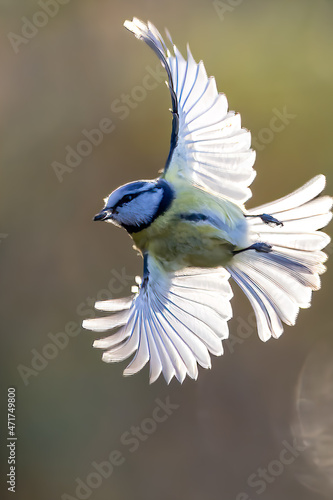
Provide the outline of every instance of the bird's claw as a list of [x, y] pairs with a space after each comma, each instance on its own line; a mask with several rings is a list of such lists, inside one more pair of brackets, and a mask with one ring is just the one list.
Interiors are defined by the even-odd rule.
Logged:
[[283, 226], [283, 222], [280, 221], [272, 216], [268, 214], [262, 214], [259, 216], [264, 223], [269, 225], [272, 226], [276, 225], [277, 226]]
[[250, 246], [243, 249], [233, 251], [233, 255], [236, 255], [242, 252], [249, 250], [256, 250], [257, 252], [268, 253], [272, 251], [272, 246], [266, 243], [262, 242], [256, 242]]
[[250, 247], [250, 249], [254, 249], [258, 252], [268, 253], [272, 251], [272, 249], [271, 245], [268, 244], [263, 242], [257, 242]]

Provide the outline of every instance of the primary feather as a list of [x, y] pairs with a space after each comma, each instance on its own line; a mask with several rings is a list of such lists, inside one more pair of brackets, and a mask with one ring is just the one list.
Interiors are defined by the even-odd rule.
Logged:
[[174, 56], [167, 48], [161, 35], [151, 23], [146, 24], [135, 18], [131, 21], [125, 21], [124, 26], [149, 45], [154, 51], [167, 71], [168, 83], [172, 98], [173, 126], [170, 151], [164, 174], [165, 178], [172, 181], [176, 175], [180, 174], [191, 179], [193, 183], [212, 192], [241, 204], [251, 197], [251, 192], [248, 187], [252, 182], [256, 174], [252, 167], [255, 161], [255, 153], [251, 148], [251, 135], [249, 131], [241, 127], [240, 115], [228, 110], [228, 104], [226, 95], [218, 93], [214, 77], [208, 77], [203, 62], [196, 63], [188, 46], [186, 62], [174, 44], [173, 46]]
[[113, 301], [98, 303], [98, 309], [108, 311], [115, 309], [114, 315], [108, 317], [84, 320], [83, 327], [97, 332], [111, 330], [121, 326], [120, 330], [109, 337], [95, 341], [94, 346], [106, 349], [102, 359], [107, 362], [122, 361], [135, 352], [135, 356], [124, 372], [125, 375], [131, 375], [142, 369], [150, 359], [150, 382], [154, 382], [162, 371], [167, 383], [174, 375], [181, 383], [187, 374], [192, 378], [198, 378], [197, 363], [206, 368], [210, 368], [211, 364], [209, 353], [219, 356], [223, 353], [222, 340], [228, 337], [227, 322], [232, 315], [229, 301], [233, 295], [228, 281], [229, 275], [224, 269], [194, 269], [166, 274], [152, 257], [147, 259], [146, 277], [138, 295], [123, 302], [124, 310], [119, 310], [119, 301], [113, 308]]
[[317, 230], [328, 224], [332, 217], [330, 210], [332, 206], [332, 198], [327, 196], [315, 198], [325, 187], [325, 176], [319, 175], [294, 192], [278, 200], [250, 210], [251, 214], [266, 212], [277, 218], [283, 223], [283, 227], [273, 228], [257, 219], [250, 219], [250, 238], [252, 242], [260, 241], [271, 245], [273, 250], [269, 253], [259, 253], [252, 249], [235, 256], [227, 268], [233, 278], [242, 289], [249, 299], [256, 315], [259, 336], [264, 342], [273, 337], [278, 338], [283, 332], [282, 322], [294, 326], [300, 308], [310, 307], [311, 297], [311, 292], [320, 288], [320, 276], [325, 270], [323, 263], [327, 260], [327, 255], [320, 251], [331, 241], [327, 235]]

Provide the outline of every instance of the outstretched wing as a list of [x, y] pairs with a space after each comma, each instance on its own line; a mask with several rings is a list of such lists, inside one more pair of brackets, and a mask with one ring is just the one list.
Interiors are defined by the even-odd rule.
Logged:
[[155, 52], [166, 70], [171, 97], [173, 120], [170, 149], [164, 172], [165, 178], [171, 180], [176, 175], [181, 175], [191, 182], [216, 194], [241, 204], [251, 197], [251, 192], [248, 187], [252, 182], [256, 174], [252, 167], [255, 160], [255, 153], [251, 148], [251, 135], [249, 131], [241, 127], [241, 119], [239, 114], [229, 110], [226, 95], [217, 92], [216, 82], [213, 77], [208, 78], [203, 62], [196, 63], [188, 46], [187, 51], [187, 60], [185, 60], [174, 44], [171, 54], [158, 30], [150, 22], [146, 24], [134, 17], [133, 21], [125, 21], [124, 26], [138, 38], [145, 41]]
[[116, 299], [96, 303], [95, 307], [102, 311], [112, 312], [111, 316], [85, 320], [82, 327], [97, 332], [104, 332], [118, 328], [118, 331], [110, 336], [94, 342], [94, 347], [105, 349], [102, 359], [107, 362], [121, 362], [135, 353], [131, 362], [124, 371], [124, 375], [134, 375], [150, 361], [150, 383], [154, 382], [162, 372], [167, 383], [175, 376], [181, 383], [187, 375], [196, 380], [198, 373], [197, 363], [206, 369], [211, 367], [210, 354], [219, 355], [223, 354], [222, 339], [228, 338], [228, 329], [227, 322], [232, 316], [230, 301], [232, 293], [228, 280], [230, 274], [224, 269], [189, 269], [174, 273], [165, 273], [153, 258], [145, 256], [145, 264], [144, 277], [138, 293], [126, 299]]

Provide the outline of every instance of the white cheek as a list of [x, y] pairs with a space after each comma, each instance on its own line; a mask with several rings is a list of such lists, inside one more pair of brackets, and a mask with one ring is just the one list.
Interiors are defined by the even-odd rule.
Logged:
[[162, 194], [161, 190], [154, 192], [150, 192], [144, 193], [133, 200], [128, 204], [124, 205], [118, 209], [118, 214], [114, 214], [113, 218], [118, 221], [124, 224], [129, 225], [135, 225], [139, 226], [142, 224], [148, 223], [153, 217], [160, 203], [162, 198]]

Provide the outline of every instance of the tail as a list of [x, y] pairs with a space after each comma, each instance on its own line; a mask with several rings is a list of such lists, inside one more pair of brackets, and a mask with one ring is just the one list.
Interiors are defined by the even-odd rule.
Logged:
[[227, 269], [248, 298], [255, 312], [260, 340], [266, 341], [271, 337], [278, 338], [283, 332], [282, 322], [288, 325], [294, 325], [300, 308], [310, 308], [312, 290], [320, 289], [320, 276], [326, 269], [323, 264], [327, 259], [327, 255], [321, 251], [330, 241], [329, 236], [317, 230], [326, 226], [332, 217], [331, 209], [333, 200], [330, 196], [317, 197], [325, 187], [325, 176], [319, 175], [294, 192], [276, 201], [248, 211], [249, 214], [268, 213], [283, 223], [283, 227], [272, 227], [263, 223], [260, 218], [248, 219], [250, 242], [264, 242], [272, 246], [272, 251], [264, 254], [253, 249], [236, 254]]

